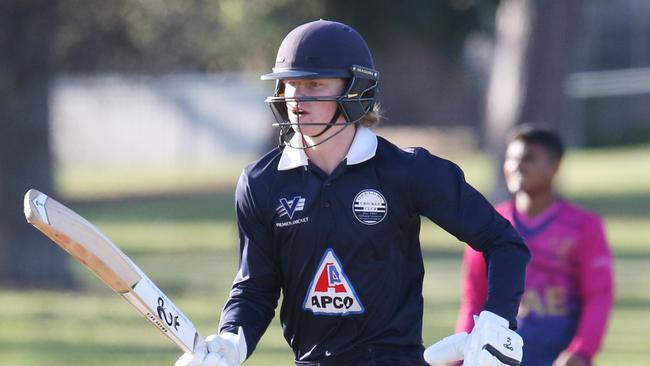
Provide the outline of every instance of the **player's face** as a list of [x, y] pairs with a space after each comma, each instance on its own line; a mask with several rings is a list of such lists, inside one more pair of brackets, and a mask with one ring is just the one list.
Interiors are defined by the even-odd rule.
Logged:
[[552, 190], [552, 182], [559, 167], [559, 161], [553, 158], [544, 147], [538, 144], [532, 144], [519, 140], [515, 140], [508, 145], [505, 158], [504, 167], [504, 173], [508, 189], [512, 194], [517, 193], [524, 192], [532, 195], [540, 193], [544, 193]]
[[[326, 127], [323, 125], [308, 125], [308, 123], [329, 123], [336, 112], [337, 108], [337, 103], [333, 101], [314, 101], [312, 102], [287, 102], [287, 110], [290, 121], [299, 125], [294, 125], [294, 130], [306, 136], [313, 136], [318, 134]], [[338, 96], [343, 92], [344, 84], [344, 79], [298, 79], [284, 81], [284, 93], [286, 98], [301, 97]], [[344, 121], [344, 117], [340, 115], [338, 121]]]

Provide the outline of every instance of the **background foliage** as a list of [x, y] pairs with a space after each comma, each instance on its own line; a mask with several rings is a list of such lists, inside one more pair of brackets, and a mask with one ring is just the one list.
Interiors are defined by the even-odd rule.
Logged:
[[175, 1], [149, 0], [145, 1], [115, 0], [108, 5], [103, 1], [58, 0], [57, 17], [59, 23], [53, 42], [56, 70], [65, 73], [82, 73], [108, 71], [158, 73], [162, 72], [201, 71], [266, 70], [274, 58], [283, 34], [299, 24], [321, 18], [332, 19], [354, 25], [370, 41], [373, 50], [381, 51], [381, 40], [397, 37], [414, 38], [427, 43], [433, 48], [441, 47], [451, 52], [450, 57], [456, 57], [465, 36], [471, 31], [478, 29], [490, 30], [497, 0], [479, 2], [474, 0], [434, 1], [402, 0], [399, 5], [387, 0], [350, 2], [346, 1], [250, 0], [246, 1], [230, 0], [213, 1], [207, 0]]

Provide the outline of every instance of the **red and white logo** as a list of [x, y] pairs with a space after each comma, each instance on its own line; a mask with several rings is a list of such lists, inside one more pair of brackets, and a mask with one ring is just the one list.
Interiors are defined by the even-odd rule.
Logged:
[[311, 311], [315, 314], [324, 315], [337, 315], [342, 316], [363, 313], [364, 308], [353, 288], [344, 271], [340, 261], [331, 248], [328, 248], [322, 258], [310, 285], [303, 304], [303, 309]]

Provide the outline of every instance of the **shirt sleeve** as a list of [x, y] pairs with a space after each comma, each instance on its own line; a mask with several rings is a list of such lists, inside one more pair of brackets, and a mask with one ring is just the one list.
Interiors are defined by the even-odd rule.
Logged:
[[487, 272], [485, 260], [481, 253], [468, 246], [464, 249], [463, 266], [463, 279], [461, 303], [456, 328], [457, 332], [469, 332], [473, 329], [474, 323], [473, 316], [478, 315], [484, 306], [487, 294]]
[[272, 236], [262, 216], [263, 208], [256, 203], [247, 177], [244, 171], [237, 185], [235, 202], [240, 242], [240, 262], [238, 271], [234, 280], [230, 294], [222, 312], [220, 323], [220, 332], [226, 331], [236, 333], [239, 326], [243, 328], [247, 345], [248, 356], [252, 353], [273, 317], [280, 293], [280, 286], [279, 273], [274, 256]]
[[475, 189], [465, 181], [463, 173], [458, 166], [446, 160], [435, 157], [422, 148], [414, 152], [414, 164], [409, 182], [412, 201], [417, 212], [425, 216], [461, 241], [467, 243], [476, 250], [482, 252], [487, 264], [487, 296], [484, 308], [508, 320], [511, 328], [516, 329], [516, 317], [525, 283], [525, 270], [530, 258], [530, 253], [523, 240], [509, 222], [499, 214], [487, 200]]
[[612, 307], [614, 295], [613, 274], [613, 260], [610, 248], [606, 239], [602, 223], [599, 219], [595, 219], [589, 224], [576, 252], [578, 262], [581, 309], [580, 318], [576, 334], [569, 345], [567, 350], [591, 359], [600, 348], [605, 333], [610, 312]]

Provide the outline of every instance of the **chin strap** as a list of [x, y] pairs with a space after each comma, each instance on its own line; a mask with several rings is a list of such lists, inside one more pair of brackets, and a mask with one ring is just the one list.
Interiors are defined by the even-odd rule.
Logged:
[[[293, 129], [290, 124], [286, 125], [279, 125], [280, 131], [278, 142], [278, 146], [286, 145], [295, 148], [303, 148], [305, 147], [290, 146], [289, 142], [294, 133]], [[340, 108], [337, 108], [331, 119], [327, 124], [323, 130], [317, 134], [309, 137], [318, 137], [322, 135], [335, 125], [338, 119], [342, 113]], [[328, 140], [334, 136], [331, 136], [319, 143], [314, 145], [310, 145], [309, 148], [320, 144]], [[299, 120], [296, 125], [300, 126]], [[303, 143], [306, 143], [303, 136]], [[339, 133], [337, 132], [335, 135]]]
[[336, 111], [333, 116], [332, 118], [325, 128], [319, 133], [309, 137], [319, 137], [322, 135], [332, 127], [333, 127], [336, 122], [340, 116], [341, 112], [340, 107], [337, 107]]
[[[341, 115], [341, 111], [339, 107], [333, 115], [333, 116], [326, 126], [322, 131], [315, 135], [308, 136], [312, 138], [321, 136], [331, 128], [336, 125], [336, 122]], [[305, 139], [304, 135], [302, 135], [302, 139], [303, 147], [298, 147], [292, 146], [287, 143], [285, 144], [289, 146], [295, 148], [305, 149], [314, 147], [324, 143], [339, 134], [344, 129], [341, 129], [330, 136], [315, 144], [307, 146], [307, 143]], [[343, 126], [346, 127], [351, 124], [346, 122]], [[298, 122], [298, 126], [300, 126], [300, 122]]]

